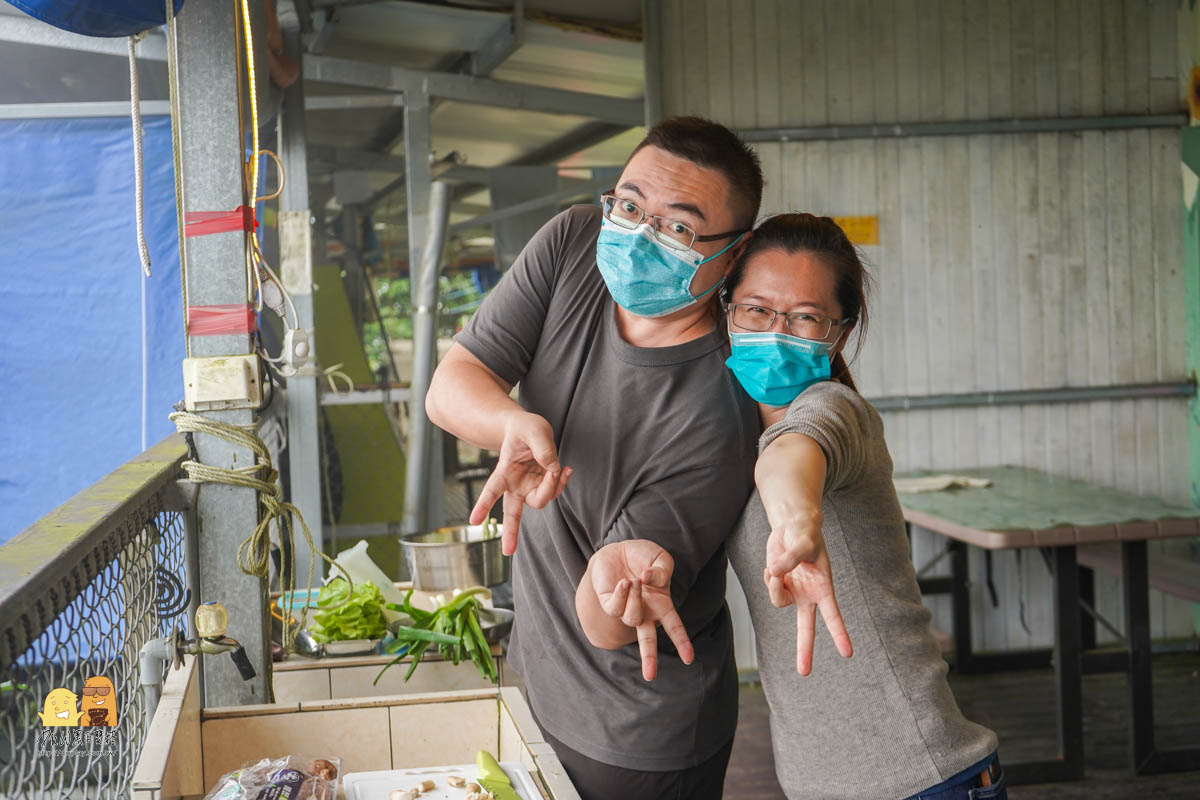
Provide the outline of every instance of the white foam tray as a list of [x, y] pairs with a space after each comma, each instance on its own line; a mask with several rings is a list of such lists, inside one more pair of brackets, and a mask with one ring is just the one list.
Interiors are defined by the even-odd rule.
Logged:
[[[445, 782], [448, 776], [457, 775], [469, 781], [477, 781], [478, 770], [475, 764], [454, 766], [414, 768], [410, 769], [348, 773], [342, 777], [346, 800], [388, 800], [390, 793], [397, 789], [410, 789], [427, 779], [435, 780], [435, 789], [421, 794], [421, 800], [465, 800], [466, 794], [464, 789], [451, 787]], [[508, 776], [517, 794], [524, 800], [542, 800], [542, 796], [528, 770], [521, 764], [514, 762], [501, 762], [500, 766]]]

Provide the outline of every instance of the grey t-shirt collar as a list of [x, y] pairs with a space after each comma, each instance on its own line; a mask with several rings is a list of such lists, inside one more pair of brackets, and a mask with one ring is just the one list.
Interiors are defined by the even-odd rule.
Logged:
[[681, 344], [663, 347], [641, 347], [631, 344], [623, 339], [618, 328], [616, 319], [617, 307], [610, 297], [606, 299], [607, 308], [603, 316], [605, 322], [603, 326], [604, 334], [607, 344], [622, 361], [635, 366], [666, 366], [684, 363], [698, 358], [728, 346], [720, 327], [715, 325], [712, 331], [705, 335]]

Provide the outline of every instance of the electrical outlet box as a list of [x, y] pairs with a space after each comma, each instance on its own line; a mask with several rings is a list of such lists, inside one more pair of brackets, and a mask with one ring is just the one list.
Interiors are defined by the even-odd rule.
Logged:
[[262, 405], [263, 397], [261, 364], [257, 354], [195, 358], [183, 359], [183, 370], [186, 410], [193, 411], [256, 408]]

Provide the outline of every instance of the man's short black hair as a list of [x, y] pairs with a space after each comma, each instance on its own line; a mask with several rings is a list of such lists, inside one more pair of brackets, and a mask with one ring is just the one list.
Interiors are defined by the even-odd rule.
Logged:
[[668, 118], [653, 126], [631, 155], [648, 146], [653, 146], [703, 167], [717, 170], [725, 176], [730, 185], [735, 222], [740, 227], [751, 228], [758, 214], [761, 202], [764, 182], [759, 157], [733, 131], [718, 123], [699, 117], [689, 116]]

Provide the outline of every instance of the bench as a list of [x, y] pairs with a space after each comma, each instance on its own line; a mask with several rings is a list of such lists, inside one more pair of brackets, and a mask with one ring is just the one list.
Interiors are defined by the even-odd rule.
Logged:
[[[1148, 554], [1148, 579], [1150, 588], [1196, 603], [1200, 603], [1200, 563], [1190, 562], [1180, 558], [1152, 552]], [[1122, 557], [1120, 543], [1114, 542], [1081, 546], [1077, 549], [1077, 560], [1079, 565], [1120, 577], [1122, 576]]]

